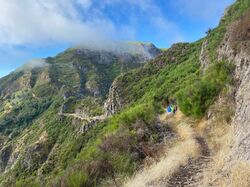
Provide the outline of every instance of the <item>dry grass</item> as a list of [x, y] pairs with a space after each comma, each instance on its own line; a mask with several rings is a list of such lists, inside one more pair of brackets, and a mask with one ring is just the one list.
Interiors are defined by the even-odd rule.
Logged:
[[146, 168], [137, 174], [124, 185], [124, 186], [129, 187], [142, 187], [147, 186], [151, 183], [164, 178], [165, 179], [169, 178], [174, 172], [176, 172], [181, 165], [185, 165], [188, 161], [189, 157], [190, 158], [198, 157], [199, 153], [199, 145], [194, 139], [194, 133], [192, 129], [189, 125], [183, 124], [181, 124], [176, 127], [176, 131], [180, 137], [181, 138], [178, 144], [177, 145], [170, 149], [166, 151], [165, 155], [160, 159], [160, 161], [152, 165], [148, 168]]
[[[250, 162], [244, 161], [237, 161], [234, 165], [228, 168], [227, 169], [227, 170], [223, 172], [225, 174], [223, 175], [219, 174], [220, 177], [217, 179], [216, 183], [210, 183], [209, 187], [210, 186], [229, 187], [249, 187], [250, 185]], [[208, 184], [204, 184], [204, 186], [208, 186]]]
[[163, 123], [177, 124], [185, 118], [184, 114], [180, 112], [182, 111], [178, 110], [175, 114], [170, 113], [170, 114], [165, 113], [159, 116], [159, 120]]
[[250, 162], [245, 162], [241, 161], [234, 165], [234, 166], [231, 171], [231, 184], [229, 184], [233, 187], [249, 187], [250, 185]]
[[206, 128], [207, 122], [204, 118], [203, 119], [199, 121], [196, 127], [196, 132], [201, 136], [203, 136]]
[[[203, 124], [197, 126], [197, 131], [202, 129], [202, 133], [206, 140], [209, 146], [212, 153], [212, 160], [207, 168], [204, 172], [204, 178], [201, 182], [202, 186], [219, 186], [223, 187], [234, 186], [243, 186], [241, 185], [233, 185], [236, 184], [241, 184], [242, 182], [240, 178], [244, 178], [245, 171], [241, 174], [238, 169], [229, 164], [229, 160], [234, 139], [234, 130], [232, 125], [230, 125], [231, 120], [230, 119], [233, 115], [233, 104], [230, 99], [230, 97], [221, 97], [214, 105], [210, 107], [210, 111], [213, 113], [213, 117], [210, 119], [202, 122]], [[250, 186], [249, 182], [246, 186]]]
[[176, 129], [174, 129], [182, 140], [186, 140], [193, 139], [195, 137], [195, 133], [192, 128], [188, 125], [184, 123], [183, 123], [179, 124], [179, 125], [174, 128]]
[[[231, 129], [222, 136], [220, 138], [218, 137], [213, 137], [216, 138], [209, 143], [212, 148], [213, 153], [212, 160], [209, 165], [209, 166], [204, 172], [204, 179], [200, 182], [205, 186], [224, 186], [225, 181], [223, 176], [225, 173], [225, 166], [228, 161], [231, 149], [233, 133], [233, 130]], [[218, 134], [216, 135], [220, 134], [220, 130], [218, 130]]]

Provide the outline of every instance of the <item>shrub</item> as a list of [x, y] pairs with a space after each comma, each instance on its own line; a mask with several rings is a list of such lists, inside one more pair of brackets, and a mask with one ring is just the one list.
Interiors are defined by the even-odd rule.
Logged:
[[16, 181], [16, 182], [15, 186], [18, 187], [39, 187], [40, 186], [39, 182], [33, 180], [35, 179], [31, 178], [29, 179], [23, 179]]
[[87, 182], [87, 177], [85, 173], [77, 171], [78, 172], [75, 172], [69, 175], [67, 182], [67, 186], [74, 187], [86, 186]]
[[206, 110], [210, 105], [217, 94], [218, 90], [215, 85], [214, 85], [209, 82], [199, 81], [197, 82], [196, 82], [191, 86], [178, 92], [177, 97], [177, 101], [180, 108], [182, 112], [183, 112], [187, 115], [191, 115], [195, 117], [199, 117], [203, 115]]
[[231, 74], [232, 65], [225, 62], [218, 62], [220, 63], [216, 63], [209, 68], [206, 72], [206, 73], [203, 77], [192, 84], [179, 91], [176, 95], [177, 101], [181, 111], [187, 115], [190, 115], [197, 118], [201, 117], [206, 111], [208, 108], [214, 101], [216, 97], [219, 93], [226, 85], [227, 84], [231, 82], [230, 74]]

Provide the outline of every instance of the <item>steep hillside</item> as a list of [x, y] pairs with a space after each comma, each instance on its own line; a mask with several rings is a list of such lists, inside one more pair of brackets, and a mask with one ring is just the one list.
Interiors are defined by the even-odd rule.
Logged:
[[[71, 49], [57, 56], [38, 63], [32, 64], [0, 80], [1, 91], [0, 107], [1, 149], [0, 154], [1, 184], [5, 186], [159, 186], [250, 186], [249, 141], [249, 81], [250, 43], [249, 30], [250, 0], [237, 0], [226, 12], [217, 28], [209, 30], [206, 37], [193, 43], [179, 43], [164, 51], [158, 56], [142, 66], [139, 62], [149, 59], [152, 55], [124, 54], [119, 52], [118, 56], [111, 52]], [[178, 109], [176, 114], [167, 115], [164, 110], [169, 103], [176, 104]], [[152, 45], [146, 45], [146, 49], [155, 56], [157, 49], [151, 50]], [[134, 47], [142, 44], [133, 43]]]
[[[202, 47], [197, 50], [200, 50], [199, 61], [201, 65], [199, 69], [200, 73], [196, 80], [190, 84], [182, 86], [179, 91], [172, 93], [168, 101], [172, 102], [176, 101], [181, 111], [188, 116], [193, 116], [189, 121], [182, 119], [182, 123], [189, 124], [208, 146], [207, 151], [211, 153], [207, 161], [202, 162], [199, 161], [205, 158], [201, 147], [201, 153], [191, 156], [184, 157], [185, 153], [183, 149], [183, 158], [179, 161], [181, 164], [173, 166], [173, 162], [168, 164], [163, 162], [171, 159], [171, 151], [167, 150], [159, 164], [163, 165], [166, 164], [165, 170], [165, 175], [157, 171], [153, 174], [153, 179], [147, 178], [148, 174], [143, 174], [150, 172], [153, 168], [157, 167], [157, 163], [152, 165], [150, 168], [138, 173], [129, 183], [130, 185], [143, 186], [151, 186], [149, 185], [159, 186], [250, 186], [249, 139], [249, 95], [247, 91], [249, 90], [249, 70], [250, 54], [249, 47], [250, 43], [249, 36], [250, 32], [249, 27], [250, 2], [245, 0], [239, 0], [227, 10], [218, 27], [209, 31], [207, 36], [202, 41]], [[161, 88], [160, 83], [157, 88], [153, 88], [155, 94]], [[124, 79], [118, 80], [117, 85], [124, 83]], [[190, 146], [188, 151], [192, 151], [195, 147]], [[154, 100], [157, 101], [158, 95], [154, 95]], [[173, 87], [170, 83], [165, 88]], [[127, 89], [120, 89], [120, 94]], [[165, 123], [172, 125], [171, 120]], [[170, 174], [168, 168], [172, 168]], [[192, 121], [193, 117], [198, 120]], [[174, 123], [178, 128], [178, 123]], [[189, 157], [189, 161], [184, 162]]]

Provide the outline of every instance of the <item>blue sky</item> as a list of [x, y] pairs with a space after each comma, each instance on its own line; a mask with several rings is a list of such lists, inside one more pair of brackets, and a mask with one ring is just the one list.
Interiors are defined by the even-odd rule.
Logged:
[[91, 44], [100, 47], [105, 48], [110, 40], [121, 41], [137, 41], [152, 42], [158, 47], [165, 48], [176, 42], [191, 42], [203, 37], [206, 30], [214, 27], [218, 24], [220, 18], [223, 14], [225, 8], [232, 4], [235, 0], [131, 0], [31, 0], [0, 0], [0, 77], [6, 75], [32, 58], [41, 58], [55, 55], [65, 49], [72, 46], [82, 44], [87, 46]]

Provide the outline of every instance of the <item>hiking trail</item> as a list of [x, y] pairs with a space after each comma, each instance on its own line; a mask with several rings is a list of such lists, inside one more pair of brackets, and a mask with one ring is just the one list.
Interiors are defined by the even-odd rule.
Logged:
[[[204, 176], [203, 177], [203, 172], [206, 167], [207, 169], [207, 166], [210, 160], [210, 151], [208, 146], [205, 140], [200, 136], [201, 132], [194, 132], [194, 139], [199, 146], [200, 154], [197, 158], [189, 158], [187, 163], [185, 165], [181, 165], [178, 169], [178, 170], [174, 172], [171, 176], [171, 177], [166, 180], [161, 181], [157, 186], [162, 187], [160, 186], [177, 187], [196, 187], [202, 185], [200, 184]], [[177, 112], [175, 118], [175, 122], [178, 122], [177, 123], [181, 120], [183, 115], [182, 116], [181, 112]], [[205, 124], [203, 118], [198, 124], [198, 126], [202, 126]]]
[[65, 117], [73, 117], [74, 119], [79, 121], [79, 128], [76, 130], [80, 133], [85, 133], [94, 127], [97, 123], [97, 122], [101, 122], [105, 120], [106, 118], [107, 120], [107, 116], [105, 115], [96, 116], [92, 117], [87, 116], [83, 117], [82, 116], [75, 113], [60, 113], [57, 115]]
[[210, 152], [208, 147], [206, 143], [203, 138], [199, 137], [195, 137], [196, 141], [199, 143], [201, 151], [201, 156], [200, 156], [196, 159], [189, 159], [188, 164], [180, 167], [178, 171], [174, 173], [170, 179], [167, 183], [167, 186], [172, 187], [195, 187], [200, 186], [200, 182], [202, 181], [203, 177], [203, 171], [207, 166], [207, 165], [210, 160]]
[[203, 172], [205, 168], [207, 168], [208, 163], [210, 160], [210, 151], [204, 139], [187, 123], [183, 122], [184, 115], [178, 111], [175, 115], [168, 115], [164, 114], [159, 116], [159, 119], [163, 124], [166, 123], [176, 126], [176, 131], [180, 138], [182, 140], [173, 147], [169, 149], [166, 149], [165, 153], [160, 160], [151, 166], [139, 172], [131, 179], [124, 186], [131, 187], [166, 187], [164, 186], [173, 187], [191, 187], [200, 186], [200, 182], [203, 177]]

